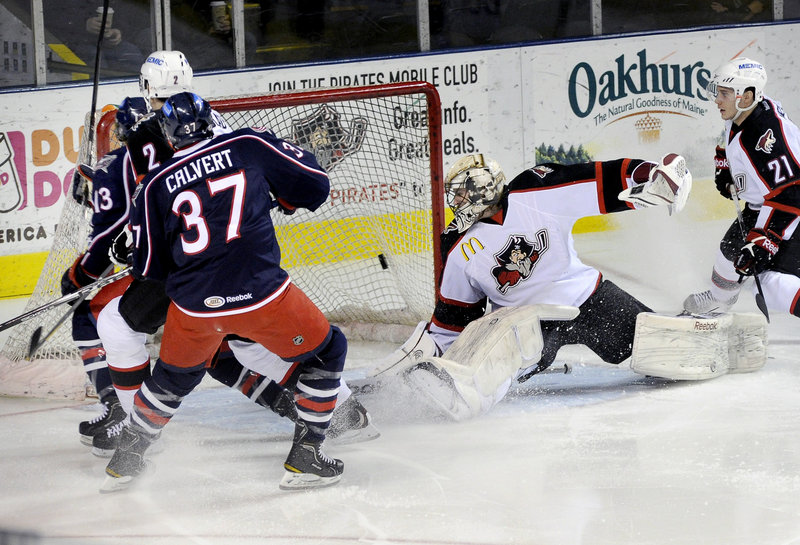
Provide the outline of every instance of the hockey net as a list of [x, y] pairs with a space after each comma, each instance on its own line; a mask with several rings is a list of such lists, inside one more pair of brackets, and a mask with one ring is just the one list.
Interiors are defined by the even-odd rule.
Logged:
[[[209, 101], [232, 127], [267, 127], [278, 136], [314, 152], [331, 179], [331, 197], [315, 212], [300, 210], [288, 217], [275, 210], [272, 215], [282, 252], [282, 264], [293, 280], [321, 308], [331, 322], [340, 326], [349, 337], [404, 342], [415, 324], [430, 317], [441, 260], [438, 235], [444, 228], [440, 102], [435, 87], [423, 81], [364, 87], [320, 89], [263, 96], [231, 97]], [[32, 333], [40, 325], [46, 334], [69, 308], [61, 305], [15, 327], [0, 354], [0, 394], [72, 397], [81, 397], [85, 381], [78, 351], [72, 341], [69, 319], [51, 336], [29, 361], [27, 354]], [[26, 311], [60, 297], [60, 277], [85, 247], [89, 229], [90, 210], [66, 198], [53, 245]], [[114, 111], [105, 113], [97, 122], [95, 145], [89, 145], [87, 120], [78, 161], [91, 163], [120, 144], [113, 139]], [[10, 370], [19, 378], [8, 380]]]

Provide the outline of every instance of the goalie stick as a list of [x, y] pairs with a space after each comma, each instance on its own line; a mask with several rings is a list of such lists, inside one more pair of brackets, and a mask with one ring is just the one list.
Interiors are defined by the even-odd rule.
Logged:
[[[369, 376], [364, 378], [354, 379], [346, 378], [347, 385], [351, 390], [353, 394], [360, 395], [368, 395], [377, 393], [392, 381], [398, 378], [395, 374], [385, 378], [378, 376]], [[555, 374], [572, 374], [572, 364], [564, 362], [563, 366], [553, 365], [543, 370], [536, 373], [519, 377], [514, 383], [520, 384], [526, 381], [534, 375]]]
[[131, 267], [126, 267], [118, 272], [100, 279], [71, 293], [49, 302], [41, 306], [26, 312], [18, 316], [0, 324], [0, 332], [13, 327], [34, 317], [45, 311], [76, 300], [86, 296], [92, 291], [107, 285], [128, 275], [131, 271]]
[[[760, 280], [757, 274], [753, 274], [754, 281], [757, 289], [755, 297], [756, 304], [759, 309], [765, 316], [768, 323], [770, 322], [768, 310], [765, 300]], [[743, 217], [737, 191], [734, 184], [729, 184], [729, 190], [736, 207], [737, 219], [743, 240], [746, 240], [747, 234], [745, 231]]]

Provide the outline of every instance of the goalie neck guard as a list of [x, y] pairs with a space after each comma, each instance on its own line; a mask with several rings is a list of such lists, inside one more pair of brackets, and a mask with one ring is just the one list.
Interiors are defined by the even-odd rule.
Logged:
[[506, 178], [500, 166], [496, 161], [481, 154], [473, 154], [461, 158], [452, 166], [445, 179], [445, 192], [448, 205], [454, 213], [454, 222], [459, 232], [463, 232], [481, 218], [486, 209], [500, 201], [506, 186]]
[[[767, 80], [767, 74], [762, 64], [749, 58], [739, 57], [723, 64], [715, 69], [706, 89], [711, 98], [717, 96], [719, 87], [733, 88], [736, 98], [735, 106], [738, 112], [737, 117], [742, 113], [752, 110], [763, 98], [763, 93]], [[745, 109], [739, 106], [741, 99], [747, 89], [752, 89], [754, 97], [753, 104]]]

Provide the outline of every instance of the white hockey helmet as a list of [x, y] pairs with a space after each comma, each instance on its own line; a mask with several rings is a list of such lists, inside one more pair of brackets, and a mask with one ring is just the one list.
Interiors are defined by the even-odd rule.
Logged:
[[[723, 64], [715, 69], [707, 86], [708, 94], [713, 97], [717, 97], [718, 87], [732, 88], [736, 96], [735, 106], [739, 113], [749, 111], [763, 99], [763, 93], [767, 80], [767, 74], [762, 64], [749, 58], [739, 57]], [[754, 103], [748, 108], [742, 108], [738, 105], [746, 89], [753, 89]]]
[[192, 90], [192, 83], [193, 71], [186, 58], [181, 51], [155, 51], [148, 56], [140, 70], [139, 84], [142, 95], [147, 99], [158, 98], [166, 99], [175, 94]]
[[459, 232], [463, 232], [479, 219], [486, 209], [500, 201], [506, 185], [506, 178], [498, 162], [481, 154], [473, 154], [462, 157], [451, 167], [445, 179], [445, 192], [448, 205], [454, 213], [456, 226]]

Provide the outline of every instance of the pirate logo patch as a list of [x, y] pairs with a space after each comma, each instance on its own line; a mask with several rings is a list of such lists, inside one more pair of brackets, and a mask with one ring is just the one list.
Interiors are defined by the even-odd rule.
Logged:
[[323, 168], [330, 171], [347, 156], [357, 152], [362, 146], [366, 133], [368, 122], [364, 117], [358, 117], [353, 119], [349, 129], [343, 126], [339, 114], [327, 104], [323, 104], [309, 116], [303, 119], [292, 121], [292, 141], [301, 147], [312, 151]]
[[522, 235], [511, 235], [503, 249], [498, 253], [494, 255], [497, 265], [490, 271], [496, 280], [498, 291], [503, 294], [530, 276], [540, 257], [549, 247], [548, 232], [543, 229], [536, 233], [536, 242], [530, 242]]

